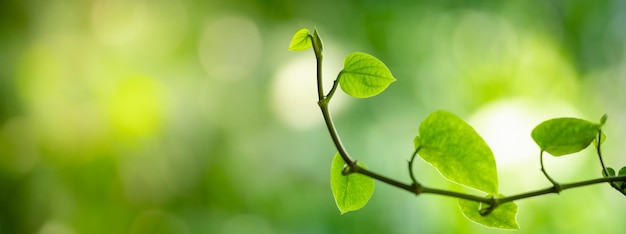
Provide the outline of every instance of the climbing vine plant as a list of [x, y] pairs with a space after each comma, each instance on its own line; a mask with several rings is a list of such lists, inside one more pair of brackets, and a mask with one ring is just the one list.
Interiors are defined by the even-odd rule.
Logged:
[[[341, 213], [358, 210], [367, 204], [374, 191], [375, 179], [382, 182], [417, 195], [428, 193], [458, 198], [458, 205], [462, 214], [470, 220], [488, 227], [506, 229], [520, 229], [516, 217], [518, 208], [514, 201], [543, 195], [594, 184], [607, 183], [619, 192], [626, 196], [626, 166], [621, 168], [617, 173], [613, 168], [605, 166], [602, 155], [601, 146], [606, 137], [601, 128], [608, 118], [604, 114], [598, 123], [576, 118], [557, 118], [542, 122], [532, 130], [531, 136], [539, 148], [539, 158], [542, 172], [553, 186], [547, 188], [508, 196], [499, 193], [495, 158], [490, 148], [473, 127], [454, 114], [443, 110], [433, 112], [421, 122], [417, 135], [414, 139], [414, 150], [408, 162], [408, 183], [386, 177], [369, 169], [361, 162], [349, 155], [339, 136], [329, 110], [329, 105], [338, 87], [351, 96], [357, 98], [368, 98], [380, 94], [396, 79], [384, 63], [372, 55], [361, 52], [354, 52], [345, 57], [343, 70], [339, 72], [330, 90], [325, 92], [322, 86], [323, 80], [322, 73], [323, 43], [316, 28], [313, 32], [305, 28], [297, 31], [293, 36], [288, 50], [299, 51], [313, 49], [317, 64], [317, 85], [318, 101], [324, 120], [337, 151], [331, 164], [331, 188], [337, 207]], [[568, 155], [585, 149], [593, 144], [600, 163], [602, 177], [573, 183], [559, 183], [550, 176], [543, 165], [544, 152], [556, 157]], [[418, 181], [413, 172], [413, 165], [417, 155], [434, 167], [449, 181], [480, 191], [482, 194], [476, 195], [428, 187]]]

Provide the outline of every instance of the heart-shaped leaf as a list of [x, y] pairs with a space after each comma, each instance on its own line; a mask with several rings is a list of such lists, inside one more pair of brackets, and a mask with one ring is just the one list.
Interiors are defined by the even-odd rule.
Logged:
[[[517, 205], [513, 202], [508, 202], [500, 205], [495, 208], [492, 212], [485, 216], [480, 215], [480, 209], [486, 208], [486, 204], [478, 202], [462, 199], [461, 198], [458, 202], [459, 207], [464, 216], [469, 219], [479, 224], [489, 227], [493, 228], [510, 229], [519, 229], [519, 225], [516, 220], [517, 211], [518, 209]], [[500, 194], [499, 197], [503, 197]]]
[[[615, 187], [626, 195], [626, 182], [622, 181], [614, 181], [616, 182], [612, 182], [613, 186]], [[610, 177], [616, 176], [615, 170], [612, 168], [611, 167], [607, 167], [605, 173], [605, 170], [602, 170], [602, 173], [603, 177]], [[619, 171], [617, 175], [617, 176], [621, 176], [626, 175], [626, 167], [622, 167]], [[608, 172], [608, 176], [607, 176], [606, 172]]]
[[[374, 180], [371, 178], [360, 174], [354, 173], [347, 175], [343, 175], [342, 172], [345, 163], [340, 154], [338, 152], [332, 161], [331, 170], [331, 189], [337, 206], [341, 213], [342, 214], [360, 209], [365, 206], [373, 194], [374, 188]], [[359, 163], [359, 166], [366, 168], [363, 164]]]
[[[619, 181], [621, 182], [616, 182], [618, 187], [622, 189], [622, 191], [626, 193], [626, 182], [624, 181]], [[626, 174], [626, 167], [623, 167], [619, 170], [618, 175], [619, 176], [625, 176]]]
[[339, 76], [339, 82], [343, 91], [351, 96], [358, 98], [365, 98], [377, 95], [385, 90], [390, 84], [396, 80], [390, 71], [384, 63], [375, 57], [366, 53], [360, 52], [354, 52], [346, 57], [344, 61], [344, 67]]
[[418, 153], [420, 157], [432, 165], [446, 178], [454, 182], [492, 194], [496, 194], [498, 189], [497, 171], [494, 157], [490, 148], [477, 132], [468, 124], [460, 118], [451, 113], [444, 111], [437, 111], [429, 115], [421, 124], [419, 128], [419, 137], [415, 139], [415, 144], [419, 143], [420, 149]]
[[534, 140], [540, 148], [542, 150], [549, 153], [554, 156], [560, 156], [574, 153], [585, 149], [596, 137], [600, 129], [601, 125], [584, 120], [575, 118], [556, 118], [543, 122], [534, 128], [531, 135]]
[[[615, 170], [613, 168], [609, 167], [607, 167], [605, 172], [605, 170], [602, 170], [602, 176], [605, 177], [611, 177], [615, 176]], [[608, 176], [606, 173], [606, 172], [608, 172]]]
[[296, 51], [306, 50], [310, 48], [312, 45], [311, 37], [309, 29], [303, 28], [299, 30], [293, 35], [293, 36], [289, 46], [289, 50]]

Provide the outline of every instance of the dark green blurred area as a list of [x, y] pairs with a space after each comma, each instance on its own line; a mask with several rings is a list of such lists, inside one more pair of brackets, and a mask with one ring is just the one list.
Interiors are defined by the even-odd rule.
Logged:
[[[455, 113], [474, 125], [496, 152], [501, 193], [510, 195], [550, 186], [539, 170], [537, 151], [529, 135], [533, 126], [550, 117], [570, 116], [597, 120], [607, 112], [605, 155], [608, 165], [617, 168], [626, 165], [621, 139], [626, 138], [626, 2], [622, 1], [292, 1], [188, 1], [160, 0], [30, 1], [5, 0], [0, 3], [0, 233], [72, 234], [77, 233], [490, 233], [503, 231], [484, 228], [462, 217], [454, 199], [427, 195], [417, 197], [379, 182], [371, 202], [362, 210], [339, 215], [329, 188], [329, 167], [335, 152], [316, 105], [313, 52], [287, 52], [292, 34], [301, 27], [318, 27], [325, 44], [325, 77], [329, 85], [341, 67], [343, 57], [353, 51], [366, 51], [385, 62], [398, 80], [384, 93], [372, 99], [356, 100], [338, 94], [332, 104], [341, 135], [352, 154], [375, 171], [408, 182], [406, 164], [419, 123], [428, 113], [442, 108]], [[518, 201], [521, 233], [617, 233], [624, 230], [626, 199], [604, 184]], [[547, 167], [559, 181], [567, 182], [600, 177], [599, 164], [591, 151], [568, 157], [547, 159]], [[422, 182], [430, 186], [476, 193], [444, 181], [434, 170], [421, 161], [416, 173]]]

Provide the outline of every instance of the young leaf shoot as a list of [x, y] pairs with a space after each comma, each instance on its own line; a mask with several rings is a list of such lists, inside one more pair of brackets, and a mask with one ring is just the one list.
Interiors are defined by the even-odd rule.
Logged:
[[294, 51], [300, 51], [309, 49], [312, 45], [311, 35], [309, 30], [305, 28], [301, 28], [303, 29], [298, 30], [293, 36], [289, 46], [289, 50]]

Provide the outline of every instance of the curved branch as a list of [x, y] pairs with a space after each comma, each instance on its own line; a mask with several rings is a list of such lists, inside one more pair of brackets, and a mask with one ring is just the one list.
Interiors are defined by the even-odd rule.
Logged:
[[419, 187], [420, 185], [417, 181], [417, 180], [413, 172], [413, 168], [414, 160], [421, 147], [417, 147], [411, 157], [409, 161], [408, 160], [408, 165], [409, 175], [411, 179], [414, 186]]
[[[601, 150], [601, 146], [602, 142], [603, 132], [600, 130], [596, 139], [596, 150], [602, 169], [603, 172], [607, 177], [610, 176], [607, 168], [604, 163]], [[610, 187], [612, 187], [621, 193], [625, 195], [626, 195], [626, 190], [623, 189], [615, 183], [611, 182], [608, 183], [612, 186]]]
[[552, 189], [558, 193], [561, 189], [561, 187], [554, 179], [550, 177], [545, 169], [543, 162], [543, 155], [544, 151], [542, 150], [541, 149], [540, 156], [540, 162], [541, 170], [545, 176], [553, 185]]
[[[330, 101], [338, 85], [339, 77], [334, 81], [331, 91], [325, 97], [322, 85], [322, 60], [321, 39], [318, 43], [313, 43], [317, 64], [317, 77], [318, 103], [326, 125], [335, 146], [342, 158], [350, 168], [350, 173], [358, 173], [417, 195], [424, 193], [429, 194], [434, 194], [480, 202], [489, 205], [488, 209], [481, 211], [481, 215], [486, 215], [492, 210], [501, 204], [527, 198], [553, 193], [559, 193], [564, 190], [601, 183], [621, 181], [626, 182], [626, 175], [600, 178], [571, 183], [559, 184], [548, 175], [543, 164], [543, 150], [540, 154], [540, 159], [541, 169], [545, 176], [554, 186], [547, 188], [506, 197], [484, 197], [447, 190], [425, 187], [418, 183], [413, 173], [413, 164], [415, 157], [419, 151], [419, 147], [415, 150], [408, 164], [409, 174], [412, 184], [407, 184], [402, 182], [379, 174], [359, 166], [349, 155], [341, 141], [328, 107]], [[597, 149], [603, 169], [606, 173], [600, 150], [600, 145], [599, 143]], [[600, 135], [598, 142], [602, 139]], [[619, 190], [621, 192], [626, 194], [626, 192]], [[615, 187], [614, 183], [610, 184]]]

